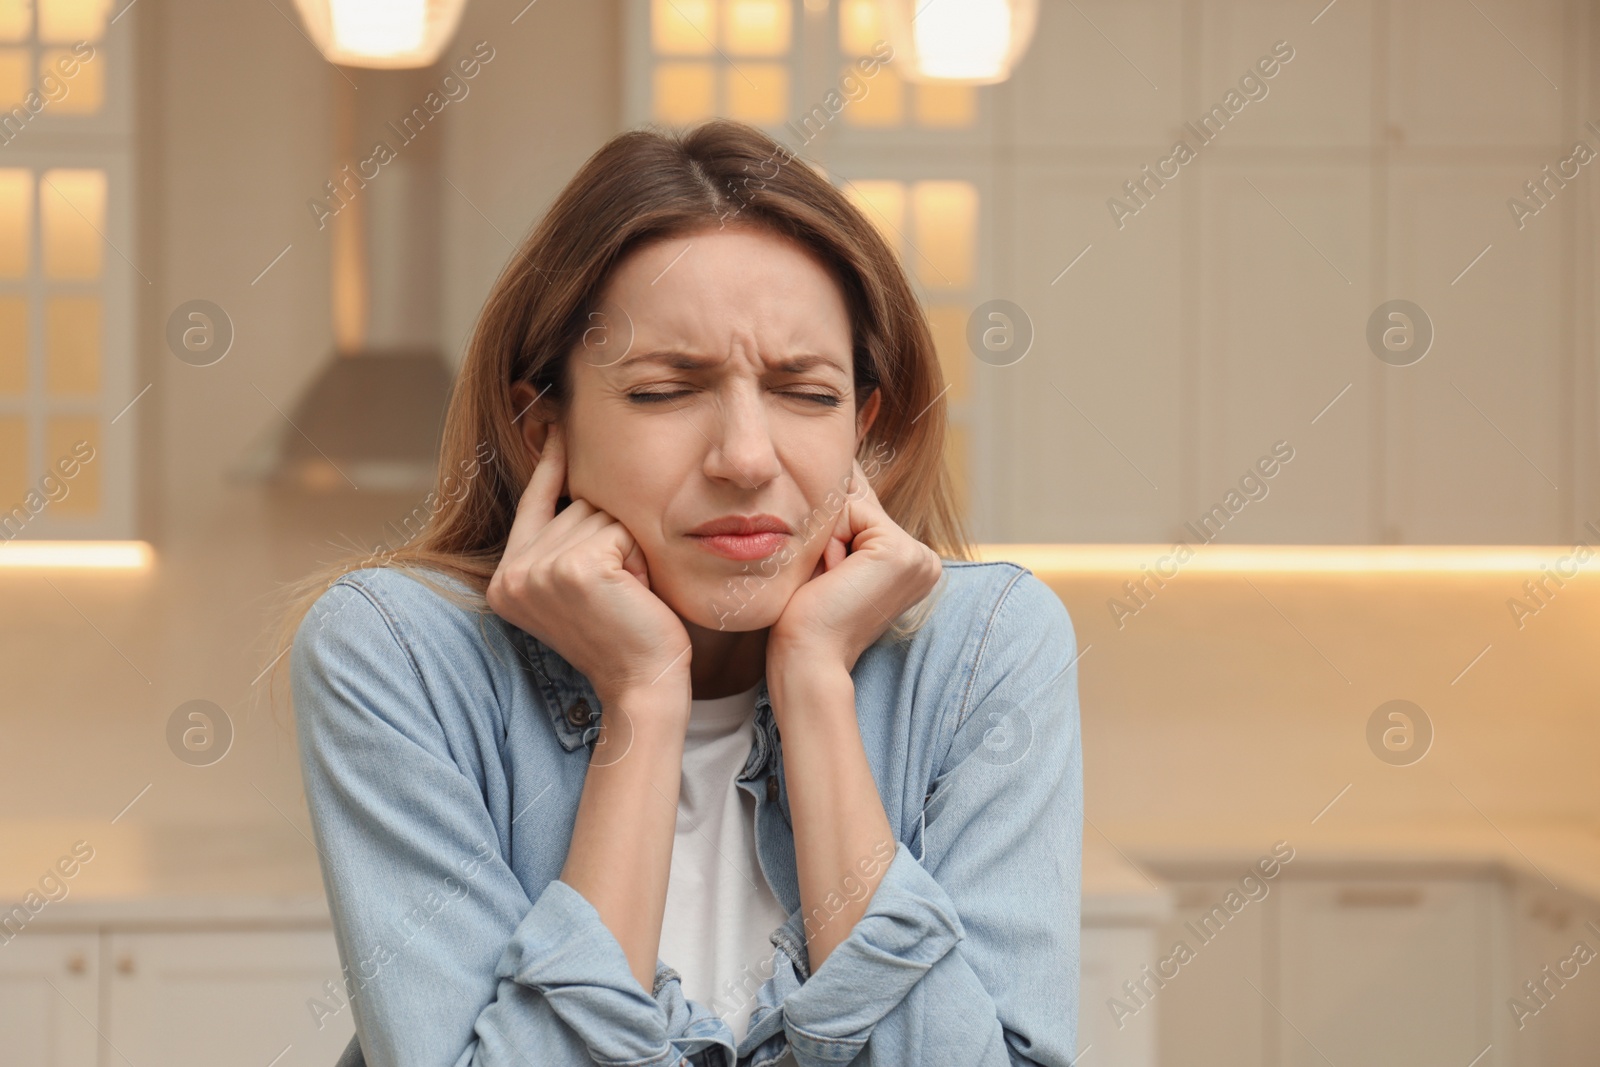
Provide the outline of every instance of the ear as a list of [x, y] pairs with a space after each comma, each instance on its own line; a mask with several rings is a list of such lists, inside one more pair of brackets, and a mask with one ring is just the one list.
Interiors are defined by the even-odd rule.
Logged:
[[517, 382], [512, 385], [511, 392], [513, 423], [524, 443], [531, 464], [536, 465], [543, 449], [549, 426], [544, 405], [536, 400], [539, 394], [529, 382]]
[[881, 405], [881, 387], [873, 387], [865, 403], [862, 404], [857, 416], [857, 445], [858, 449], [876, 418]]

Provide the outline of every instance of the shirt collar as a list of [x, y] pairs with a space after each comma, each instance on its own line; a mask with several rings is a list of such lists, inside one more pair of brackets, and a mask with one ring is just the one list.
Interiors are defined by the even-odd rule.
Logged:
[[[555, 651], [524, 631], [517, 629], [527, 651], [528, 661], [536, 676], [534, 682], [538, 688], [558, 739], [566, 751], [573, 751], [581, 745], [591, 747], [598, 735], [603, 711], [602, 703], [589, 680]], [[781, 763], [778, 734], [766, 680], [764, 676], [757, 684], [754, 740], [745, 766], [738, 776], [739, 780], [756, 780]]]

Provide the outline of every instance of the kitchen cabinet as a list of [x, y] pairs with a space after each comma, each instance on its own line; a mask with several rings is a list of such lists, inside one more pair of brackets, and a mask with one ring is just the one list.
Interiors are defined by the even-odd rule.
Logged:
[[1091, 1053], [1096, 1061], [1114, 1067], [1154, 1067], [1158, 1062], [1156, 1008], [1147, 1004], [1130, 1014], [1109, 1011], [1108, 1003], [1127, 999], [1121, 983], [1139, 978], [1141, 968], [1154, 959], [1156, 944], [1154, 926], [1084, 926], [1081, 936], [1078, 1035], [1078, 1055], [1086, 1059]]
[[[1041, 7], [1035, 40], [1013, 79], [992, 89], [999, 132], [994, 184], [1005, 195], [989, 244], [999, 296], [1020, 304], [1034, 323], [1034, 350], [1014, 367], [975, 365], [977, 482], [1000, 486], [992, 509], [976, 513], [981, 539], [1018, 542], [1197, 542], [1182, 525], [1212, 511], [1279, 439], [1295, 447], [1294, 460], [1215, 539], [1235, 543], [1572, 544], [1594, 513], [1600, 415], [1588, 351], [1595, 329], [1594, 175], [1571, 172], [1540, 208], [1524, 188], [1570, 155], [1574, 141], [1600, 146], [1571, 90], [1594, 60], [1593, 12], [1575, 0], [1532, 0], [1516, 7], [1517, 31], [1495, 32], [1502, 16], [1441, 0], [1350, 0], [1309, 11], [1267, 0], [1085, 2]], [[1419, 304], [1433, 327], [1428, 353], [1406, 367], [1380, 361], [1367, 342], [1367, 323], [1379, 305], [1398, 298]], [[1295, 54], [1187, 163], [1163, 166], [1178, 138], [1200, 144], [1190, 129], [1280, 40]], [[1519, 225], [1507, 204], [1515, 196], [1539, 209]], [[1115, 218], [1113, 198], [1133, 211]]]
[[1163, 1067], [1204, 1067], [1225, 1064], [1235, 1067], [1263, 1067], [1267, 1063], [1266, 1048], [1276, 1019], [1259, 991], [1271, 986], [1275, 969], [1267, 956], [1276, 920], [1276, 899], [1271, 892], [1261, 901], [1248, 904], [1222, 926], [1212, 912], [1237, 884], [1218, 880], [1190, 880], [1175, 885], [1175, 912], [1158, 934], [1163, 957], [1170, 956], [1180, 943], [1194, 952], [1193, 958], [1177, 967], [1177, 975], [1159, 992], [1160, 1024], [1160, 1062]]
[[1506, 971], [1505, 886], [1493, 878], [1376, 878], [1288, 881], [1281, 887], [1276, 1004], [1283, 1024], [1277, 1028], [1277, 1061], [1285, 1067], [1310, 1067], [1328, 1062], [1359, 1063], [1373, 1067], [1406, 1067], [1427, 1062], [1467, 1064], [1496, 1044], [1478, 1063], [1480, 1067], [1506, 1063], [1493, 1005], [1495, 978]]
[[99, 937], [93, 932], [63, 933], [25, 931], [0, 946], [0, 1048], [4, 1049], [6, 1062], [33, 1067], [96, 1067], [99, 1006]]
[[[1366, 167], [1307, 160], [1235, 162], [1224, 156], [1199, 162], [1198, 275], [1186, 281], [1196, 287], [1198, 324], [1194, 428], [1184, 446], [1195, 454], [1194, 482], [1186, 510], [1195, 527], [1229, 543], [1360, 543], [1369, 540], [1369, 499], [1374, 439], [1368, 413], [1369, 379], [1378, 363], [1362, 343], [1371, 288], [1366, 250], [1372, 223]], [[1266, 492], [1231, 515], [1224, 501], [1231, 490], [1248, 499], [1252, 483], [1240, 484], [1281, 440], [1289, 458], [1270, 479], [1253, 478]], [[1322, 418], [1318, 414], [1348, 386], [1352, 390]], [[1217, 534], [1218, 521], [1202, 529], [1201, 517], [1213, 514], [1225, 523]], [[1285, 81], [1297, 74], [1292, 63], [1277, 76]]]
[[[1265, 898], [1251, 902], [1206, 941], [1197, 936], [1197, 925], [1237, 882], [1224, 881], [1215, 867], [1158, 867], [1175, 892], [1175, 912], [1158, 934], [1165, 955], [1181, 939], [1196, 948], [1195, 956], [1158, 994], [1161, 1067], [1319, 1067], [1326, 1064], [1403, 1065], [1449, 1063], [1479, 1067], [1561, 1067], [1591, 1063], [1600, 1037], [1600, 905], [1537, 880], [1491, 867], [1418, 873], [1397, 865], [1367, 864], [1353, 874], [1347, 866], [1287, 873], [1274, 880]], [[1524, 982], [1544, 980], [1549, 991], [1542, 1005], [1527, 992]], [[1597, 954], [1587, 965], [1574, 961], [1579, 941]], [[1514, 997], [1536, 1010], [1520, 1019], [1509, 1006]], [[1541, 971], [1548, 965], [1557, 972], [1554, 981]]]
[[1547, 884], [1528, 882], [1516, 888], [1512, 901], [1514, 938], [1513, 962], [1506, 979], [1498, 984], [1493, 1009], [1507, 1026], [1514, 1067], [1590, 1067], [1594, 1062], [1596, 1048], [1600, 1048], [1600, 954], [1583, 963], [1589, 952], [1600, 953], [1600, 905], [1550, 888]]
[[1020, 305], [1032, 324], [1033, 346], [1021, 361], [1001, 366], [974, 360], [972, 373], [978, 395], [989, 398], [987, 430], [1004, 460], [993, 465], [995, 539], [1022, 543], [1159, 541], [1176, 537], [1187, 514], [1180, 494], [1183, 435], [1179, 257], [1165, 253], [1180, 235], [1178, 204], [1155, 202], [1121, 232], [1084, 229], [1082, 219], [1102, 223], [1105, 197], [1125, 179], [1116, 168], [1043, 158], [1011, 166], [1003, 201], [1010, 230], [1000, 295]]
[[1107, 1067], [1154, 1067], [1158, 1062], [1158, 1015], [1164, 1008], [1151, 1000], [1133, 1009], [1116, 1010], [1111, 1005], [1128, 1000], [1124, 983], [1141, 981], [1143, 969], [1158, 958], [1158, 931], [1173, 909], [1170, 892], [1149, 879], [1097, 834], [1086, 834], [1083, 842], [1082, 895], [1080, 926], [1077, 1040], [1076, 1058]]
[[[1436, 164], [1397, 162], [1388, 173], [1392, 239], [1388, 249], [1391, 292], [1420, 304], [1433, 323], [1434, 337], [1428, 356], [1411, 366], [1383, 368], [1389, 462], [1384, 477], [1385, 512], [1395, 540], [1412, 543], [1463, 541], [1460, 531], [1474, 531], [1477, 540], [1496, 543], [1572, 543], [1560, 520], [1573, 488], [1562, 434], [1572, 391], [1562, 337], [1574, 211], [1558, 199], [1518, 231], [1504, 205], [1548, 161], [1532, 157], [1452, 167], [1445, 183]], [[1482, 252], [1484, 257], [1456, 282], [1451, 282]]]
[[5, 1062], [41, 1067], [105, 1067], [125, 1063], [185, 1067], [321, 1067], [335, 1063], [355, 1030], [343, 993], [341, 966], [331, 926], [283, 927], [251, 923], [194, 928], [109, 921], [75, 930], [30, 929], [0, 947], [0, 1043]]
[[[283, 1067], [326, 1067], [336, 1061], [354, 1031], [343, 990], [341, 967], [331, 930], [285, 930], [277, 931], [199, 931], [110, 934], [106, 949], [111, 966], [105, 1028], [108, 1037], [132, 1063], [181, 1067], [228, 1064]], [[325, 1004], [332, 1014], [313, 1009], [317, 1003]], [[331, 982], [338, 998], [328, 995], [326, 982]]]

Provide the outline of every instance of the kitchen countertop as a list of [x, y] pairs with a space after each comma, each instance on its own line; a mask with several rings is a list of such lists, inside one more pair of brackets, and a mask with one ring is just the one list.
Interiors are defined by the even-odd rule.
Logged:
[[1087, 926], [1155, 925], [1164, 920], [1172, 910], [1172, 893], [1086, 825], [1084, 829], [1082, 871], [1081, 924]]
[[[1159, 878], [1193, 874], [1240, 878], [1280, 840], [1295, 849], [1293, 860], [1283, 868], [1283, 877], [1442, 876], [1470, 873], [1497, 873], [1566, 891], [1600, 903], [1600, 825], [1588, 820], [1418, 820], [1383, 823], [1340, 822], [1330, 817], [1314, 825], [1308, 822], [1221, 826], [1206, 822], [1108, 822], [1100, 826], [1121, 851]], [[1086, 836], [1103, 836], [1086, 826]]]
[[[79, 928], [107, 922], [130, 925], [327, 925], [330, 921], [314, 845], [289, 826], [154, 825], [125, 822], [47, 819], [0, 821], [0, 907], [11, 908], [31, 890], [49, 899], [41, 880], [51, 873], [66, 886], [67, 896], [47, 902], [26, 928]], [[94, 851], [70, 878], [61, 876], [56, 863], [71, 856], [78, 841]]]
[[[29, 890], [40, 891], [40, 881], [81, 840], [95, 852], [66, 883], [68, 895], [49, 903], [30, 921], [29, 928], [72, 928], [112, 922], [140, 925], [269, 923], [327, 925], [329, 918], [315, 847], [293, 827], [168, 826], [61, 820], [0, 821], [4, 853], [0, 863], [0, 905], [19, 903]], [[1166, 892], [1092, 834], [1086, 836], [1083, 872], [1083, 917], [1086, 922], [1115, 925], [1159, 921], [1171, 905]]]
[[[1086, 926], [1148, 925], [1170, 914], [1171, 896], [1162, 876], [1240, 877], [1279, 840], [1294, 846], [1295, 858], [1282, 869], [1285, 877], [1504, 873], [1600, 901], [1600, 827], [1588, 822], [1497, 820], [1346, 824], [1327, 822], [1220, 827], [1207, 822], [1111, 823], [1084, 826], [1082, 919]], [[63, 820], [1, 821], [0, 905], [19, 903], [55, 865], [80, 840], [94, 848], [94, 856], [65, 882], [69, 895], [46, 904], [28, 928], [72, 928], [107, 922], [137, 925], [328, 924], [329, 917], [314, 846], [293, 827], [158, 826]]]

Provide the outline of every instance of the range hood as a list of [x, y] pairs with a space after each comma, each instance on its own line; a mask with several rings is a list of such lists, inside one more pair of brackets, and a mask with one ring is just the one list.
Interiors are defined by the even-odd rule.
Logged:
[[[234, 479], [303, 493], [414, 492], [434, 489], [444, 412], [454, 374], [437, 345], [440, 323], [441, 131], [396, 126], [430, 90], [426, 70], [356, 70], [328, 66], [335, 108], [332, 180], [317, 199], [327, 212], [312, 239], [330, 241], [334, 348], [292, 406], [277, 401], [258, 436], [232, 471]], [[393, 153], [369, 179], [373, 150], [381, 140]]]

